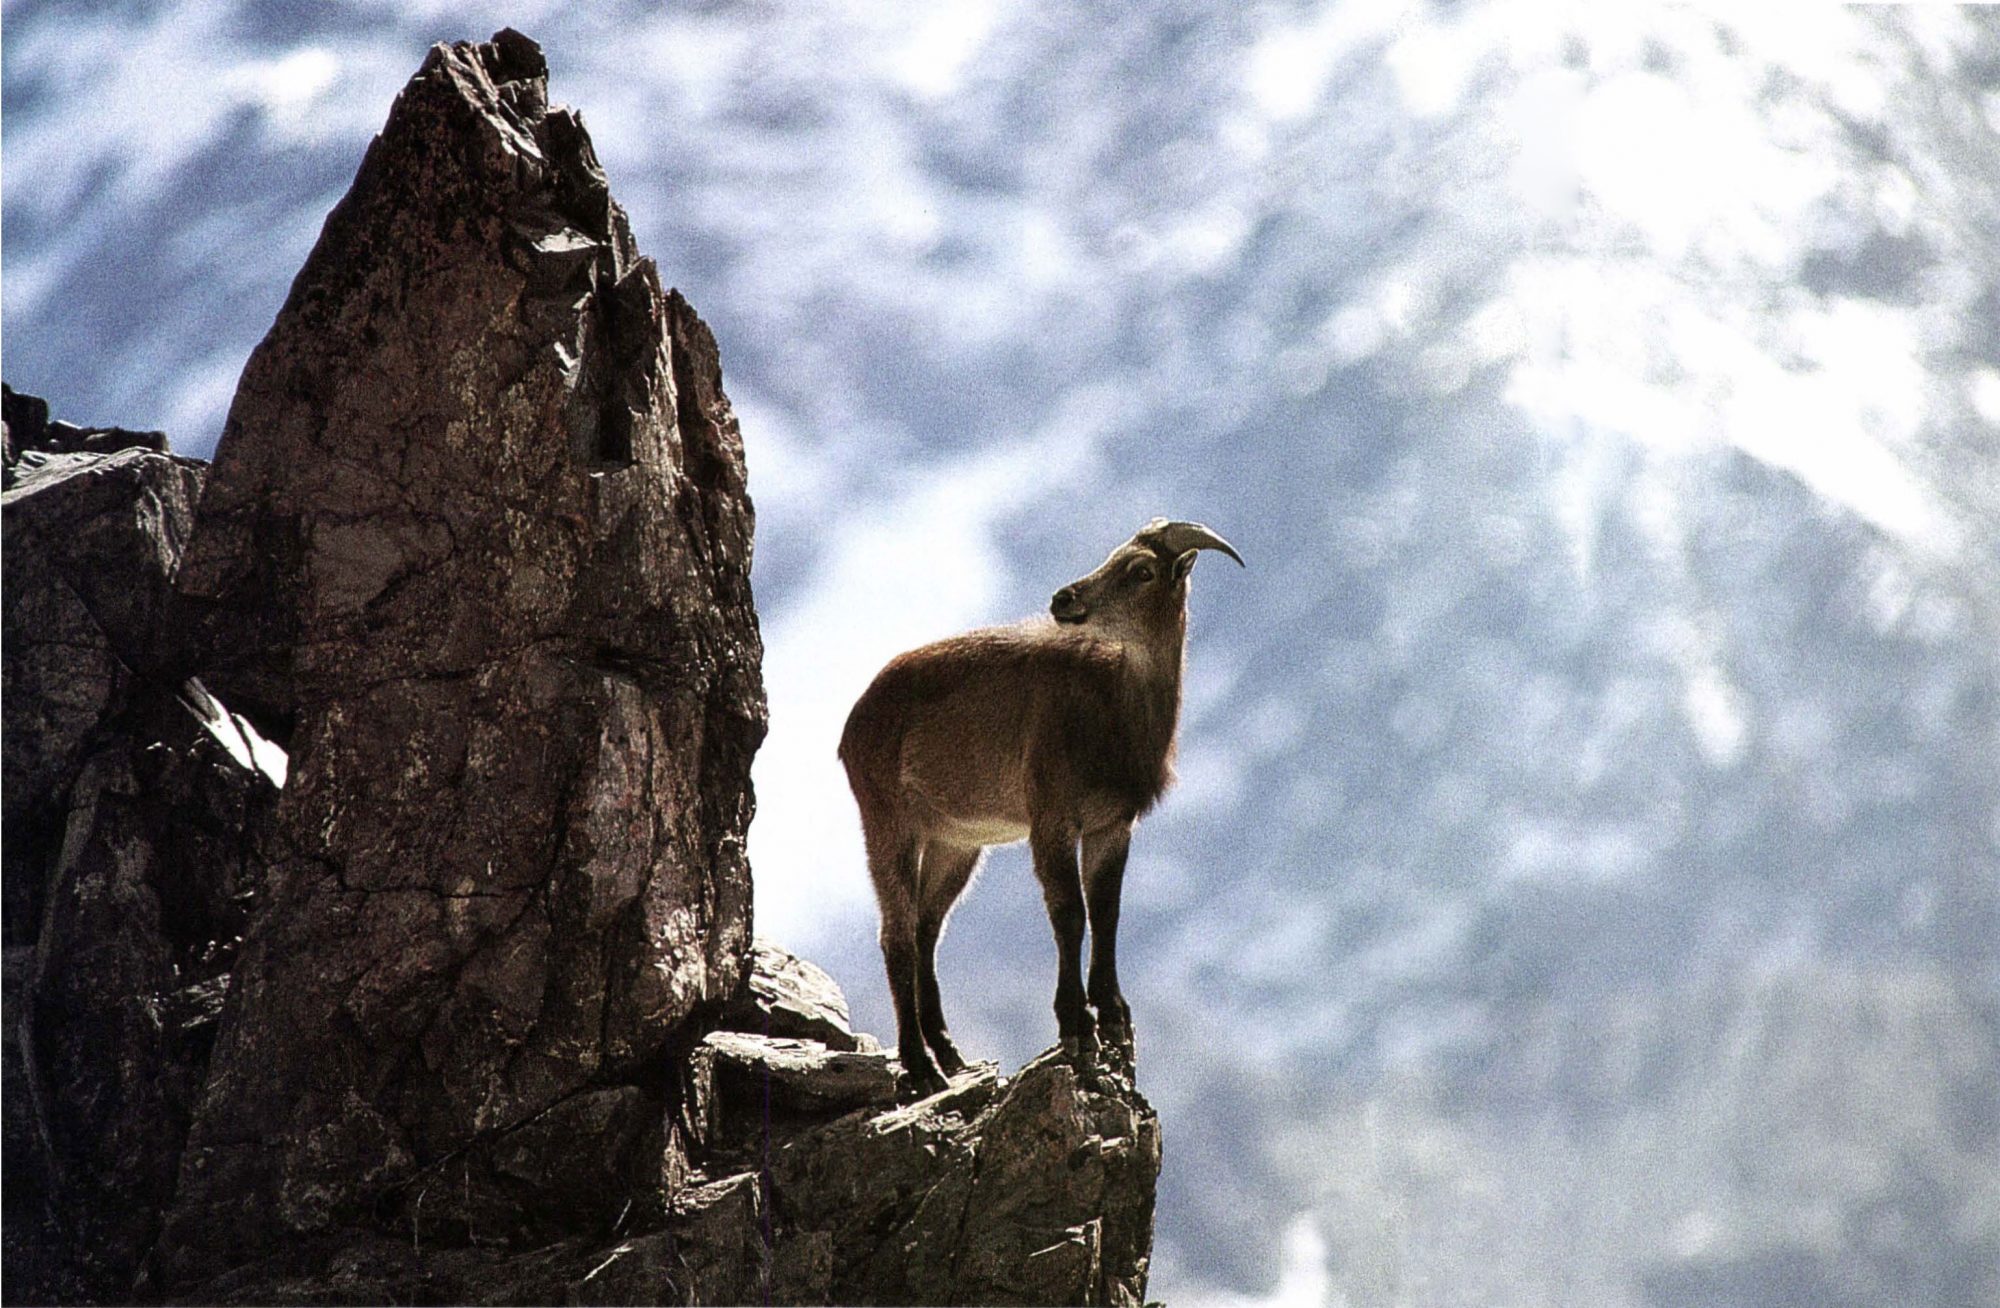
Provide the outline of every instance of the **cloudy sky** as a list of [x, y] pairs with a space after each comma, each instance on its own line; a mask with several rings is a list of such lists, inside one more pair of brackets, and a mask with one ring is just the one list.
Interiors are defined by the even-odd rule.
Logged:
[[[1994, 1085], [2000, 874], [2000, 26], [1980, 11], [1162, 3], [1092, 13], [993, 0], [950, 4], [32, 3], [4, 8], [5, 376], [70, 419], [165, 429], [183, 452], [211, 450], [239, 370], [426, 44], [516, 26], [544, 44], [556, 99], [580, 108], [643, 247], [715, 327], [749, 452], [772, 718], [752, 836], [759, 928], [834, 969], [866, 1026], [890, 1029], [856, 824], [832, 751], [846, 708], [887, 656], [966, 626], [1024, 616], [1157, 512], [1210, 522], [1252, 566], [1197, 571], [1181, 786], [1136, 842], [1123, 950], [1149, 1090], [1168, 1128], [1154, 1294], [1173, 1302], [1858, 1303], [1917, 1284], [1938, 1304], [1993, 1291], [2000, 1228]], [[1052, 948], [1022, 856], [997, 855], [945, 942], [945, 995], [963, 1046], [1017, 1064], [1051, 1040]]]

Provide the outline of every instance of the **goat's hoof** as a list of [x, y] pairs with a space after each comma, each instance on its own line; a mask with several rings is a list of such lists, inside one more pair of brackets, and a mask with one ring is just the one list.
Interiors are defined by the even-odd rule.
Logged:
[[905, 1069], [897, 1096], [905, 1102], [920, 1100], [942, 1092], [949, 1088], [949, 1081], [933, 1067], [914, 1071]]
[[1078, 1081], [1085, 1089], [1102, 1093], [1114, 1087], [1115, 1072], [1108, 1072], [1100, 1059], [1101, 1050], [1095, 1041], [1072, 1037], [1060, 1041], [1063, 1058], [1075, 1073]]
[[937, 1064], [946, 1078], [953, 1077], [966, 1070], [968, 1065], [953, 1045], [947, 1041], [940, 1045], [935, 1043], [931, 1047]]
[[944, 1094], [953, 1084], [935, 1072], [926, 1076], [905, 1071], [902, 1075], [902, 1087], [895, 1096], [910, 1105], [919, 1100], [928, 1100], [932, 1094]]
[[1086, 1032], [1081, 1035], [1061, 1038], [1060, 1046], [1064, 1059], [1080, 1072], [1086, 1072], [1096, 1065], [1099, 1053], [1099, 1046], [1094, 1033]]

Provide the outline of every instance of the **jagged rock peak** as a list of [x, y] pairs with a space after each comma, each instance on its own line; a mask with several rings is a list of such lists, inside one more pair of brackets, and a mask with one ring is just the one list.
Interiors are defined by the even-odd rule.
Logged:
[[505, 31], [489, 42], [436, 46], [402, 93], [242, 377], [178, 580], [193, 671], [291, 752], [272, 902], [248, 936], [156, 1264], [164, 1284], [189, 1284], [286, 1241], [347, 1226], [417, 1220], [431, 1241], [538, 1243], [670, 1205], [689, 1171], [665, 1060], [698, 1034], [689, 1023], [740, 991], [749, 954], [749, 765], [765, 723], [742, 446], [710, 332], [637, 251], [577, 116], [547, 103], [544, 62], [532, 41]]
[[[246, 374], [217, 452], [218, 482], [204, 513], [211, 539], [191, 559], [186, 584], [201, 662], [215, 690], [283, 738], [317, 670], [294, 664], [303, 613], [362, 619], [391, 598], [427, 606], [430, 589], [387, 595], [419, 565], [463, 546], [434, 514], [405, 522], [397, 540], [364, 530], [324, 551], [313, 570], [298, 567], [309, 530], [331, 531], [329, 516], [401, 512], [412, 489], [448, 488], [469, 506], [496, 506], [495, 486], [532, 488], [564, 471], [685, 476], [704, 494], [696, 527], [731, 603], [747, 599], [751, 523], [739, 432], [722, 388], [714, 340], [683, 297], [663, 290], [653, 262], [640, 256], [577, 114], [547, 103], [544, 61], [528, 39], [505, 31], [490, 42], [436, 46], [400, 96]], [[643, 665], [673, 643], [681, 625], [642, 592], [600, 644]], [[447, 629], [419, 646], [380, 647], [396, 669], [336, 669], [338, 680], [391, 675], [412, 660], [430, 672], [463, 672], [476, 634]], [[509, 408], [506, 440], [477, 442], [464, 418], [468, 398], [481, 395]], [[281, 384], [296, 390], [287, 431], [248, 434]], [[516, 610], [556, 598], [556, 590], [519, 583], [500, 597]], [[290, 605], [269, 598], [302, 574], [311, 592]], [[535, 636], [565, 617], [546, 607], [532, 617]], [[329, 466], [319, 478], [301, 475], [300, 455]]]

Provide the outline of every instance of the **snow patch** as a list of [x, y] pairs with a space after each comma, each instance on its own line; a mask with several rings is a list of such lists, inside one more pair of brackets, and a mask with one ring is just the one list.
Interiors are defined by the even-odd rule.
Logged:
[[182, 702], [193, 712], [209, 732], [243, 768], [260, 772], [280, 790], [285, 786], [288, 772], [288, 756], [282, 748], [263, 737], [247, 719], [231, 711], [212, 695], [198, 679], [190, 679], [183, 687]]

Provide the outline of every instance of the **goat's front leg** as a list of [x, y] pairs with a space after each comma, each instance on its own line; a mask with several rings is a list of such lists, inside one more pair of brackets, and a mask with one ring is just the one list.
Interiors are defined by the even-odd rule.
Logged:
[[1090, 1004], [1096, 1011], [1097, 1030], [1104, 1043], [1131, 1058], [1134, 1044], [1129, 1008], [1122, 994], [1117, 973], [1116, 946], [1122, 886], [1132, 828], [1131, 823], [1124, 823], [1084, 834], [1082, 841], [1082, 873], [1091, 942], [1091, 958], [1087, 992]]
[[1094, 1026], [1085, 1002], [1080, 955], [1087, 920], [1077, 861], [1076, 835], [1069, 828], [1052, 826], [1034, 828], [1030, 841], [1035, 873], [1041, 885], [1058, 951], [1058, 978], [1054, 1006], [1063, 1048], [1084, 1071], [1094, 1062], [1097, 1044]]

